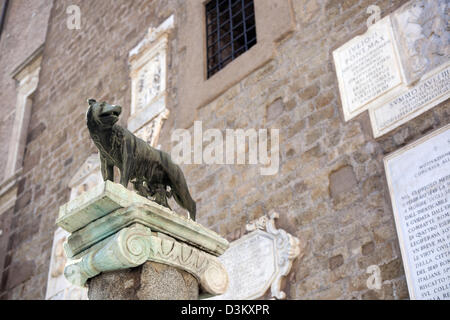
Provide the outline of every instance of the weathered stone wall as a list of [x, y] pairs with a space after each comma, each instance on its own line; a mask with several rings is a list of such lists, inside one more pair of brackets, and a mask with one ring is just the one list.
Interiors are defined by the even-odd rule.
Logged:
[[[310, 1], [295, 5], [298, 28], [294, 35], [283, 42], [275, 60], [230, 89], [220, 98], [206, 106], [200, 114], [204, 127], [235, 128], [280, 128], [280, 173], [273, 176], [260, 176], [257, 167], [243, 166], [218, 166], [214, 171], [208, 166], [192, 169], [189, 181], [194, 181], [193, 193], [200, 202], [199, 220], [211, 226], [230, 240], [239, 237], [245, 223], [274, 209], [281, 214], [278, 225], [307, 243], [306, 254], [302, 261], [294, 264], [290, 277], [289, 299], [317, 298], [359, 298], [372, 294], [385, 298], [392, 297], [404, 298], [406, 290], [400, 262], [391, 278], [396, 278], [396, 282], [385, 286], [384, 290], [380, 293], [367, 293], [365, 268], [371, 264], [388, 264], [400, 259], [391, 212], [384, 193], [381, 161], [374, 159], [380, 148], [362, 128], [359, 121], [344, 123], [339, 113], [338, 90], [330, 52], [366, 22], [365, 5], [348, 1], [342, 4], [336, 1]], [[390, 4], [380, 4], [384, 9]]]
[[44, 43], [46, 34], [48, 20], [52, 3], [52, 0], [41, 0], [33, 1], [19, 0], [17, 1], [9, 1], [8, 10], [1, 37], [0, 46], [0, 68], [1, 72], [0, 77], [0, 111], [2, 115], [0, 119], [0, 153], [0, 182], [4, 177], [4, 172], [8, 156], [9, 138], [11, 134], [14, 120], [16, 103], [16, 85], [11, 73], [35, 51], [38, 47]]
[[[182, 165], [198, 210], [198, 221], [231, 240], [241, 237], [246, 222], [266, 214], [273, 209], [280, 213], [278, 226], [306, 242], [305, 255], [301, 261], [296, 261], [286, 282], [287, 299], [406, 299], [408, 295], [382, 159], [384, 155], [450, 122], [449, 101], [445, 102], [395, 130], [377, 139], [373, 138], [367, 112], [348, 122], [343, 120], [336, 76], [332, 59], [332, 51], [366, 28], [367, 6], [375, 4], [381, 7], [383, 16], [407, 1], [343, 0], [307, 0], [291, 2], [296, 24], [294, 32], [280, 39], [274, 59], [239, 82], [207, 105], [198, 107], [196, 120], [203, 120], [203, 129], [280, 128], [280, 171], [274, 176], [261, 176], [256, 165]], [[67, 1], [55, 1], [51, 13], [39, 84], [34, 101], [27, 148], [24, 171], [13, 216], [2, 284], [3, 298], [14, 299], [44, 298], [54, 226], [59, 206], [69, 199], [68, 183], [75, 171], [95, 149], [89, 138], [85, 123], [86, 99], [91, 97], [123, 105], [125, 111], [120, 123], [125, 126], [130, 100], [128, 53], [145, 35], [149, 26], [156, 27], [171, 14], [175, 13], [175, 30], [171, 36], [168, 66], [169, 107], [171, 114], [163, 129], [160, 139], [162, 149], [171, 150], [170, 136], [177, 122], [179, 70], [183, 67], [184, 48], [179, 47], [179, 34], [186, 20], [185, 1], [114, 0], [106, 7], [102, 1]], [[66, 6], [79, 4], [82, 14], [81, 30], [66, 29]], [[379, 265], [383, 282], [382, 290], [368, 290], [366, 268], [371, 265]], [[31, 134], [35, 128], [44, 128], [37, 133]]]
[[[34, 1], [18, 0], [9, 2], [7, 14], [4, 24], [0, 42], [0, 114], [0, 183], [6, 178], [4, 174], [8, 157], [8, 151], [14, 122], [17, 97], [16, 84], [11, 73], [45, 42], [47, 27], [52, 1], [48, 0], [38, 0]], [[0, 275], [5, 275], [4, 266], [7, 270], [11, 262], [11, 254], [6, 255], [8, 251], [14, 250], [13, 243], [10, 239], [14, 209], [13, 207], [4, 212], [0, 212]], [[16, 286], [33, 272], [29, 264], [25, 264], [9, 282], [9, 287]], [[0, 280], [0, 294], [8, 285], [5, 277], [4, 280]], [[37, 133], [36, 126], [31, 127], [36, 130], [30, 131], [29, 140]], [[26, 232], [33, 233], [29, 226]]]
[[[295, 263], [287, 282], [289, 299], [402, 299], [409, 298], [383, 165], [383, 156], [450, 122], [449, 102], [444, 103], [384, 136], [374, 140], [367, 112], [347, 123], [343, 121], [337, 81], [331, 52], [357, 34], [365, 31], [367, 15], [365, 11], [369, 5], [375, 4], [382, 8], [382, 17], [406, 1], [295, 1], [294, 5], [298, 29], [292, 36], [284, 39], [274, 60], [230, 89], [214, 101], [199, 110], [197, 120], [203, 121], [203, 130], [210, 128], [280, 128], [281, 160], [279, 174], [272, 176], [261, 176], [257, 166], [192, 165], [185, 166], [199, 209], [198, 220], [231, 240], [241, 237], [246, 222], [275, 210], [280, 213], [279, 226], [306, 242], [306, 253], [303, 259]], [[381, 290], [369, 290], [366, 284], [369, 274], [365, 273], [370, 264], [379, 266], [383, 283]]]
[[[56, 228], [55, 223], [59, 206], [68, 200], [70, 195], [68, 184], [77, 169], [95, 149], [88, 135], [85, 120], [87, 105], [86, 99], [92, 97], [103, 100], [113, 101], [126, 107], [121, 123], [126, 126], [127, 108], [130, 104], [130, 87], [128, 62], [128, 53], [145, 35], [149, 26], [156, 26], [176, 10], [183, 10], [182, 1], [110, 1], [106, 6], [104, 1], [55, 1], [52, 8], [42, 61], [39, 85], [35, 94], [29, 129], [29, 137], [24, 160], [24, 170], [19, 184], [18, 197], [11, 223], [9, 240], [7, 241], [7, 253], [0, 292], [5, 299], [43, 299], [45, 295], [53, 235]], [[81, 10], [81, 30], [69, 30], [66, 24], [68, 16], [65, 9], [70, 5], [78, 5]]]

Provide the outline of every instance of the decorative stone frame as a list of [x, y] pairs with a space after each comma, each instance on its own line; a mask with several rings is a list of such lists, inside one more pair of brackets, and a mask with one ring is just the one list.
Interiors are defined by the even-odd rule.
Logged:
[[[46, 296], [45, 299], [50, 300], [87, 300], [87, 290], [73, 285], [65, 278], [63, 273], [67, 260], [66, 254], [63, 249], [63, 243], [67, 241], [69, 234], [70, 233], [58, 227], [54, 235], [49, 271], [48, 275]], [[83, 193], [90, 190], [103, 181], [100, 169], [100, 162], [98, 153], [94, 153], [89, 156], [76, 172], [70, 181], [68, 186], [71, 190], [70, 200], [74, 199]]]
[[[129, 57], [131, 84], [132, 91], [130, 116], [128, 120], [128, 129], [142, 139], [154, 147], [156, 147], [159, 136], [163, 123], [168, 117], [170, 112], [167, 108], [167, 66], [169, 35], [174, 27], [174, 16], [172, 15], [156, 28], [149, 28], [147, 35], [135, 48], [130, 51]], [[144, 99], [144, 106], [139, 107], [139, 103]]]
[[29, 121], [31, 113], [32, 99], [34, 93], [37, 87], [39, 80], [39, 75], [42, 58], [42, 51], [43, 47], [41, 47], [31, 55], [26, 61], [13, 71], [12, 77], [16, 80], [18, 85], [17, 94], [16, 110], [14, 124], [9, 147], [8, 156], [5, 172], [5, 180], [8, 179], [21, 169], [26, 142]]
[[[302, 258], [305, 253], [305, 243], [296, 237], [288, 233], [282, 229], [277, 229], [275, 225], [275, 219], [279, 218], [278, 212], [271, 212], [270, 216], [264, 216], [252, 221], [246, 225], [246, 229], [249, 233], [230, 244], [230, 248], [219, 259], [224, 265], [227, 270], [230, 283], [227, 291], [223, 295], [219, 295], [209, 299], [212, 300], [253, 300], [261, 298], [267, 293], [270, 287], [270, 299], [286, 299], [286, 294], [282, 289], [282, 280], [289, 274], [294, 260]], [[254, 283], [250, 288], [240, 281], [236, 276], [244, 266], [253, 272], [259, 269], [262, 263], [270, 272], [259, 279], [259, 283]], [[259, 260], [251, 259], [248, 261], [242, 261], [242, 253], [241, 249], [246, 247], [253, 242], [264, 246], [268, 250], [263, 255], [269, 259], [263, 262]], [[245, 249], [243, 252], [248, 253]], [[260, 247], [255, 250], [260, 250]]]
[[181, 71], [181, 80], [178, 86], [180, 96], [178, 100], [180, 105], [179, 127], [187, 127], [191, 125], [195, 115], [195, 110], [207, 104], [229, 88], [240, 81], [246, 76], [271, 60], [276, 53], [277, 44], [295, 29], [295, 19], [291, 0], [280, 1], [266, 0], [254, 0], [256, 25], [257, 43], [244, 53], [232, 61], [225, 67], [211, 77], [207, 78], [206, 26], [205, 17], [205, 4], [208, 0], [194, 0], [186, 2], [187, 10], [187, 22], [179, 31], [179, 38], [181, 43], [180, 51], [185, 51]]
[[14, 206], [17, 196], [17, 180], [21, 173], [30, 117], [31, 116], [32, 98], [35, 91], [38, 85], [43, 46], [41, 46], [36, 50], [22, 63], [18, 67], [14, 69], [11, 75], [17, 82], [17, 98], [15, 110], [15, 118], [13, 128], [9, 145], [8, 156], [3, 179], [0, 183], [0, 214]]

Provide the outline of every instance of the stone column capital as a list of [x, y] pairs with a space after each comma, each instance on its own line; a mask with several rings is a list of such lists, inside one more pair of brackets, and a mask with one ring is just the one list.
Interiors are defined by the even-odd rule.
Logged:
[[72, 283], [79, 286], [84, 286], [88, 279], [96, 276], [103, 272], [119, 270], [136, 267], [150, 261], [168, 265], [186, 271], [196, 278], [204, 292], [214, 295], [225, 293], [228, 285], [228, 276], [226, 270], [217, 257], [228, 248], [228, 242], [216, 233], [189, 219], [178, 215], [170, 210], [132, 192], [118, 184], [108, 181], [61, 207], [57, 224], [65, 230], [72, 232], [64, 246], [66, 254], [69, 259], [64, 271], [65, 277]]

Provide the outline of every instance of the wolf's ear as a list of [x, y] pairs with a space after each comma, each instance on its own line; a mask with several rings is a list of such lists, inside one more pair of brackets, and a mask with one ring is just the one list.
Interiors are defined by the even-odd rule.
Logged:
[[95, 99], [88, 99], [87, 101], [90, 106], [91, 106], [97, 102]]

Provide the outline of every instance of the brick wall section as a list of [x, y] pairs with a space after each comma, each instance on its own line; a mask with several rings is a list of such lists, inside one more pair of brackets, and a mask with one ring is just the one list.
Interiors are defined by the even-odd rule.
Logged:
[[[44, 43], [47, 29], [48, 20], [52, 3], [52, 0], [39, 0], [33, 1], [17, 0], [15, 1], [9, 1], [9, 5], [0, 43], [0, 68], [1, 72], [0, 77], [0, 112], [2, 116], [0, 119], [0, 142], [0, 182], [5, 178], [4, 173], [8, 156], [9, 143], [15, 116], [16, 101], [17, 95], [16, 84], [11, 75], [14, 69], [30, 56], [37, 48]], [[0, 214], [0, 228], [2, 231], [0, 237], [0, 276], [7, 273], [3, 273], [4, 266], [7, 270], [11, 264], [12, 253], [14, 243], [12, 238], [10, 238], [13, 221], [17, 224], [17, 218], [14, 219], [14, 208], [12, 208]], [[32, 272], [28, 266], [20, 269], [27, 272], [18, 273], [16, 279], [21, 279], [29, 278]], [[28, 195], [24, 195], [21, 199], [19, 205], [30, 200], [27, 200]], [[39, 134], [35, 130], [34, 135]]]
[[[24, 162], [24, 171], [13, 218], [8, 245], [8, 262], [2, 276], [1, 290], [3, 299], [43, 299], [45, 295], [51, 248], [59, 206], [69, 199], [68, 183], [79, 167], [91, 153], [96, 150], [88, 135], [85, 120], [87, 105], [86, 99], [91, 97], [110, 101], [125, 106], [126, 111], [120, 122], [125, 126], [131, 98], [128, 61], [128, 53], [145, 35], [149, 26], [157, 26], [173, 12], [183, 10], [183, 1], [109, 1], [107, 6], [104, 1], [79, 1], [56, 1], [52, 9], [44, 52], [39, 85], [35, 95], [30, 123], [29, 137]], [[69, 30], [66, 26], [67, 17], [66, 8], [70, 5], [78, 5], [81, 9], [81, 30]], [[176, 15], [181, 17], [182, 13]]]
[[[246, 222], [275, 210], [281, 214], [277, 225], [298, 237], [307, 244], [304, 258], [294, 263], [285, 288], [289, 299], [406, 299], [408, 295], [382, 160], [384, 155], [450, 122], [449, 102], [445, 102], [379, 139], [373, 139], [367, 112], [348, 122], [343, 121], [336, 77], [331, 52], [364, 29], [367, 17], [365, 10], [371, 4], [379, 5], [384, 15], [406, 1], [341, 1], [308, 0], [293, 2], [298, 29], [280, 44], [276, 58], [232, 87], [219, 97], [198, 111], [198, 120], [203, 120], [203, 128], [280, 128], [280, 172], [273, 176], [260, 176], [258, 167], [247, 165], [184, 165], [183, 169], [194, 198], [198, 204], [198, 221], [231, 240], [241, 236]], [[177, 34], [186, 19], [184, 1], [113, 1], [106, 7], [100, 2], [71, 1], [56, 1], [52, 10], [42, 66], [40, 82], [33, 107], [31, 128], [46, 128], [38, 135], [31, 132], [25, 159], [25, 167], [10, 231], [8, 265], [2, 283], [3, 298], [44, 298], [51, 247], [58, 207], [69, 199], [68, 183], [75, 171], [95, 148], [90, 141], [85, 124], [86, 99], [92, 97], [124, 105], [127, 114], [130, 103], [130, 86], [127, 54], [144, 36], [149, 25], [156, 26], [171, 14], [175, 13], [176, 28], [170, 41], [169, 76], [169, 104], [172, 114], [163, 129], [160, 141], [164, 150], [171, 150], [170, 137], [177, 108], [178, 69], [183, 67], [183, 48], [178, 47]], [[69, 4], [78, 4], [82, 12], [82, 30], [67, 30], [65, 9]], [[366, 285], [368, 265], [378, 264], [382, 273], [383, 286], [381, 290], [369, 290]], [[126, 113], [120, 121], [126, 123]]]
[[11, 72], [35, 51], [40, 45], [44, 43], [52, 0], [38, 0], [34, 1], [20, 0], [9, 1], [7, 16], [1, 36], [0, 47], [0, 68], [1, 72], [0, 77], [0, 112], [2, 116], [0, 119], [0, 152], [0, 181], [3, 181], [8, 154], [9, 143], [8, 143], [12, 130], [15, 115], [16, 99], [16, 86], [15, 82], [11, 76]]

